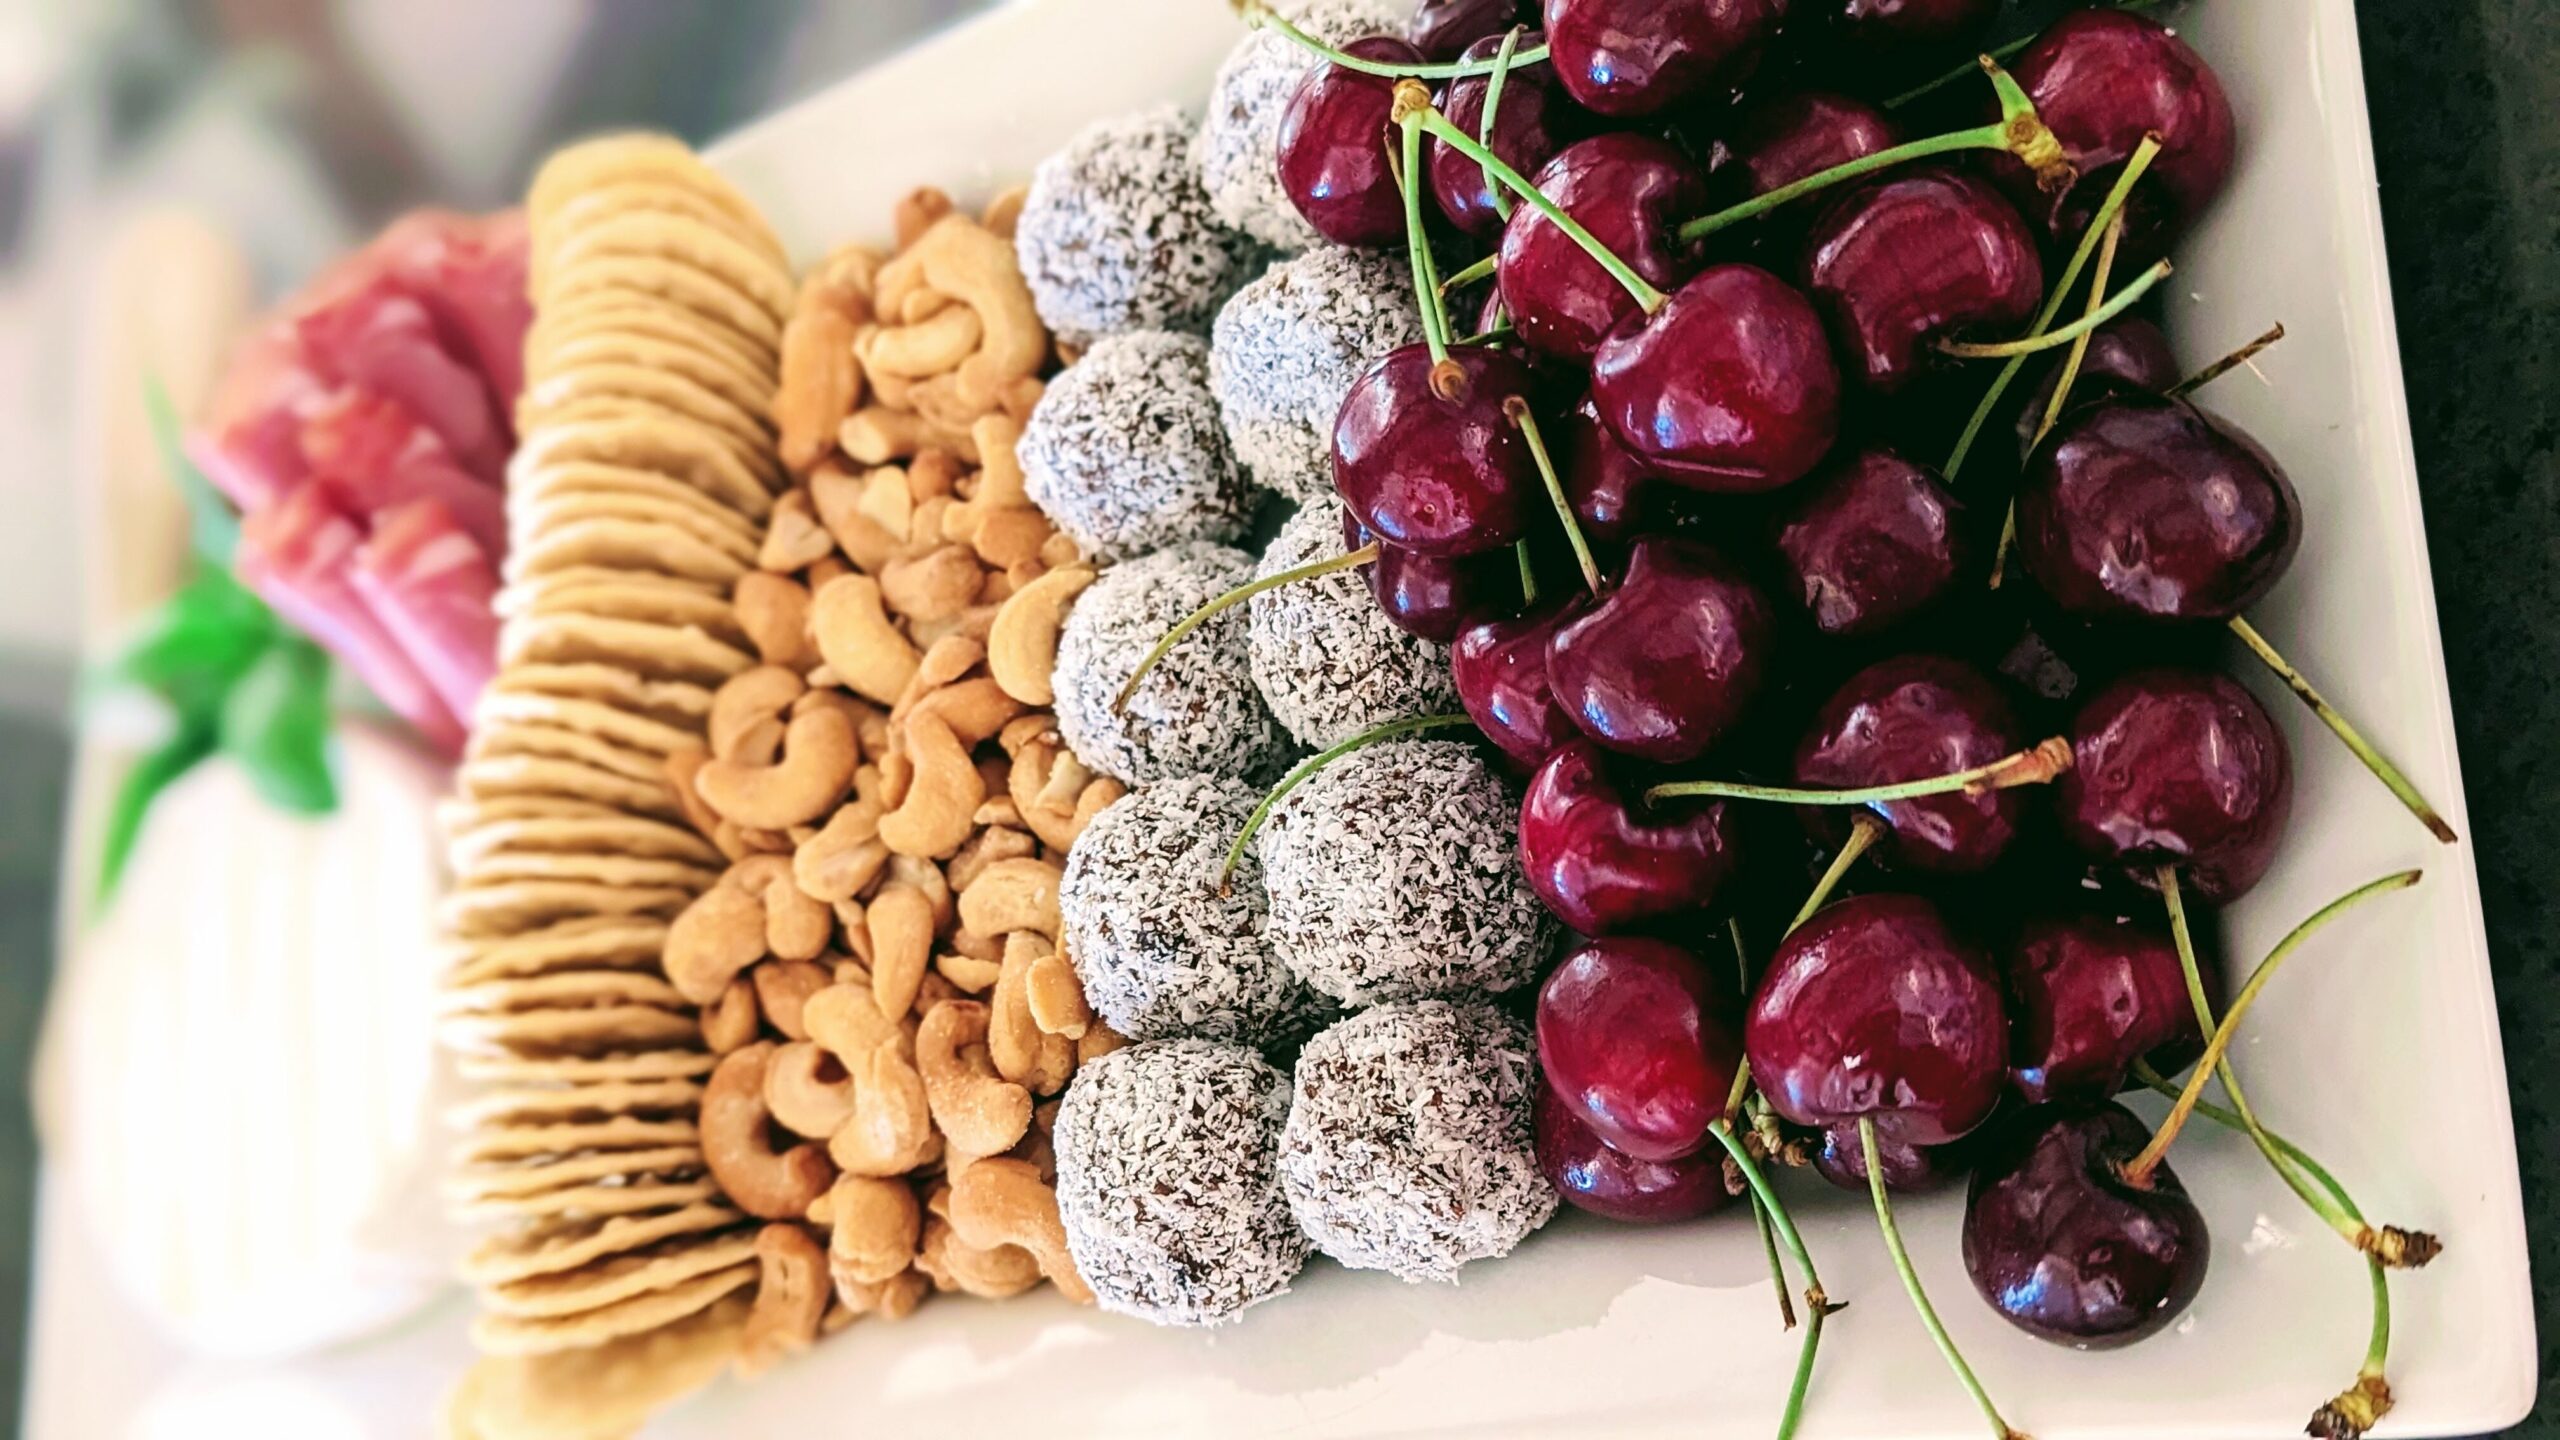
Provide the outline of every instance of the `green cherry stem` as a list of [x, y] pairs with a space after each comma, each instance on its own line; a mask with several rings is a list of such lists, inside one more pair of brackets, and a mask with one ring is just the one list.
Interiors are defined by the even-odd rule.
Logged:
[[2170, 398], [2183, 397], [2211, 383], [2230, 371], [2253, 360], [2256, 356], [2287, 337], [2285, 327], [2280, 322], [2242, 346], [2172, 385], [2163, 393]]
[[1922, 1322], [1948, 1366], [1987, 1419], [1996, 1440], [2022, 1440], [2021, 1434], [2009, 1426], [1938, 1316], [1913, 1265], [1898, 1228], [1885, 1182], [1873, 1116], [1861, 1115], [1858, 1127], [1871, 1198], [1881, 1233], [1897, 1273]]
[[1492, 326], [1483, 331], [1451, 341], [1454, 348], [1495, 344], [1515, 334], [1515, 328], [1507, 323]]
[[[1506, 32], [1493, 59], [1494, 66], [1489, 77], [1478, 132], [1479, 142], [1490, 152], [1492, 146], [1497, 114], [1506, 86], [1507, 77], [1515, 60], [1518, 44], [1527, 27], [1515, 25]], [[1511, 205], [1504, 188], [1488, 170], [1482, 177], [1498, 217], [1507, 222], [1511, 213]]]
[[1411, 116], [1398, 116], [1399, 155], [1391, 151], [1390, 159], [1396, 162], [1394, 177], [1404, 203], [1408, 256], [1426, 343], [1436, 368], [1448, 362], [1449, 338], [1448, 320], [1439, 293], [1421, 205], [1420, 158], [1421, 127]]
[[2006, 341], [1991, 342], [1941, 341], [1936, 346], [1942, 353], [1962, 359], [2011, 359], [2033, 355], [2082, 338], [2130, 308], [2160, 282], [2173, 273], [2173, 264], [2164, 258], [2104, 302], [2085, 313], [2081, 318], [2055, 329]]
[[2002, 108], [2001, 118], [1986, 124], [1905, 143], [1834, 166], [1716, 212], [1684, 223], [1676, 232], [1682, 241], [1693, 243], [1732, 226], [1761, 216], [1800, 198], [1883, 169], [1918, 159], [1970, 150], [1998, 150], [2013, 154], [2036, 171], [2040, 185], [2052, 190], [2068, 183], [2072, 173], [2058, 140], [2042, 122], [2028, 97], [1992, 56], [1983, 55], [1976, 66], [1991, 78]]
[[2233, 616], [2227, 623], [2229, 630], [2287, 685], [2390, 792], [2443, 844], [2456, 844], [2459, 835], [2399, 768], [2388, 759], [2243, 617]]
[[1218, 877], [1221, 894], [1226, 893], [1234, 870], [1257, 831], [1280, 800], [1321, 769], [1336, 760], [1381, 741], [1471, 723], [1464, 713], [1413, 717], [1384, 723], [1344, 740], [1299, 763], [1256, 805], [1224, 857]]
[[[1447, 79], [1494, 74], [1500, 61], [1496, 59], [1405, 65], [1354, 56], [1323, 43], [1260, 0], [1248, 0], [1239, 8], [1247, 24], [1274, 30], [1322, 60], [1349, 70], [1390, 78]], [[1510, 63], [1525, 66], [1547, 60], [1549, 48], [1542, 44], [1516, 52]]]
[[1504, 413], [1521, 431], [1590, 593], [1596, 595], [1601, 587], [1601, 577], [1594, 557], [1563, 488], [1530, 406], [1522, 397], [1515, 395], [1506, 398], [1503, 405]]
[[1744, 799], [1807, 805], [1871, 805], [1948, 793], [1979, 794], [1996, 790], [2047, 783], [2071, 768], [2074, 756], [2068, 739], [2056, 736], [1983, 765], [1931, 777], [1855, 789], [1824, 789], [1774, 786], [1711, 780], [1669, 782], [1650, 788], [1644, 797], [1649, 804], [1686, 798]]
[[[1748, 1192], [1766, 1263], [1773, 1282], [1783, 1329], [1792, 1330], [1798, 1321], [1771, 1220], [1756, 1192]], [[1738, 916], [1727, 916], [1728, 938], [1735, 962], [1739, 993], [1748, 998], [1754, 985], [1753, 968]], [[1726, 1117], [1730, 1121], [1738, 1108], [1738, 1104], [1728, 1106]]]
[[[1448, 275], [1440, 282], [1443, 295], [1496, 275], [1499, 254], [1489, 254]], [[1490, 187], [1498, 193], [1508, 188], [1495, 185]]]
[[2122, 1179], [2139, 1189], [2145, 1186], [2193, 1112], [2206, 1085], [2226, 1055], [2241, 1021], [2282, 964], [2311, 936], [2347, 910], [2370, 897], [2416, 885], [2423, 873], [2413, 868], [2370, 881], [2328, 903], [2288, 932], [2252, 971], [2212, 1035], [2187, 1084], [2143, 1150], [2121, 1168]]
[[1790, 1440], [1799, 1427], [1825, 1319], [1839, 1307], [1830, 1301], [1818, 1276], [1815, 1263], [1794, 1222], [1758, 1165], [1726, 1119], [1711, 1122], [1709, 1130], [1738, 1169], [1755, 1200], [1771, 1221], [1779, 1242], [1801, 1272], [1805, 1282], [1806, 1330], [1777, 1434], [1778, 1440]]
[[[2055, 319], [2102, 240], [2103, 231], [2122, 210], [2133, 188], [2160, 152], [2159, 138], [2147, 134], [2127, 161], [2073, 253], [2056, 285], [2049, 291], [2031, 334], [2040, 332]], [[2007, 389], [2026, 362], [2024, 357], [2013, 357], [2001, 368], [1974, 411], [1940, 473], [1952, 485], [1971, 449]]]
[[[1820, 910], [1863, 854], [1888, 833], [1891, 827], [1870, 811], [1853, 817], [1850, 833], [1789, 923], [1785, 933], [1790, 934]], [[1729, 1118], [1741, 1112], [1753, 1078], [1747, 1056], [1737, 1064], [1737, 1072], [1728, 1094], [1724, 1114]], [[1739, 933], [1737, 928], [1736, 943], [1739, 948]]]
[[1658, 310], [1668, 296], [1640, 276], [1619, 257], [1499, 157], [1457, 127], [1431, 105], [1427, 91], [1416, 81], [1403, 81], [1397, 84], [1395, 118], [1400, 122], [1408, 114], [1418, 114], [1424, 130], [1478, 164], [1567, 235], [1626, 288], [1648, 314]]
[[1317, 560], [1247, 582], [1219, 596], [1178, 621], [1142, 659], [1111, 703], [1114, 713], [1123, 711], [1142, 681], [1180, 642], [1216, 615], [1271, 589], [1374, 563], [1381, 548], [1374, 542], [1340, 555]]
[[[2073, 341], [2029, 446], [2031, 452], [2056, 426], [2083, 364], [2094, 332], [2086, 332]], [[2108, 222], [2092, 275], [2088, 305], [2094, 310], [2109, 281], [2125, 222], [2121, 212]], [[2014, 498], [2005, 506], [2003, 522], [1989, 572], [1988, 587], [1996, 591], [2002, 586], [2017, 534], [2017, 512]]]
[[1523, 607], [1534, 607], [1537, 603], [1539, 591], [1533, 562], [1528, 541], [1524, 539], [1514, 545], [1515, 554], [1523, 595]]

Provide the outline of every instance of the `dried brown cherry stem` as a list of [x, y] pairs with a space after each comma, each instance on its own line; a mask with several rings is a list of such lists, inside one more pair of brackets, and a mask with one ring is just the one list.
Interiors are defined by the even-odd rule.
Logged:
[[2138, 1188], [2146, 1188], [2167, 1151], [2194, 1111], [2207, 1084], [2226, 1055], [2242, 1019], [2280, 967], [2312, 935], [2353, 906], [2376, 895], [2414, 886], [2423, 873], [2413, 868], [2371, 881], [2333, 900], [2289, 931], [2253, 970], [2209, 1040], [2185, 1088], [2144, 1149], [2119, 1169], [2124, 1181]]
[[2458, 842], [2458, 834], [2401, 770], [2385, 757], [2243, 617], [2234, 616], [2227, 623], [2229, 629], [2301, 699], [2333, 734], [2351, 750], [2365, 767], [2443, 844]]
[[2172, 385], [2163, 393], [2172, 398], [2182, 397], [2218, 379], [2229, 371], [2247, 363], [2286, 337], [2285, 327], [2278, 323], [2242, 346]]

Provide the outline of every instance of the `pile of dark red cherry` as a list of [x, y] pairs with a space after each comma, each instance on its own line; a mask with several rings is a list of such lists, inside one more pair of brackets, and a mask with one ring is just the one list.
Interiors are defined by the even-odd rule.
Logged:
[[[2198, 1293], [2208, 1248], [2203, 1219], [2157, 1153], [2200, 1094], [2155, 1132], [2111, 1097], [2176, 1074], [2205, 1051], [2217, 981], [2197, 974], [2182, 902], [2228, 903], [2266, 873], [2291, 809], [2288, 743], [2263, 705], [2213, 664], [2234, 631], [2283, 675], [2442, 839], [2451, 830], [2242, 619], [2296, 554], [2301, 504], [2273, 458], [2188, 396], [2160, 329], [2131, 309], [2233, 168], [2235, 116], [2211, 67], [2141, 5], [2076, 9], [1977, 68], [1890, 100], [1994, 39], [2000, 0], [1544, 0], [1430, 0], [1406, 37], [1357, 40], [1308, 72], [1283, 123], [1278, 169], [1294, 203], [1332, 241], [1408, 249], [1430, 341], [1376, 358], [1338, 413], [1332, 461], [1379, 604], [1406, 630], [1448, 642], [1468, 717], [1530, 776], [1518, 844], [1537, 893], [1584, 937], [1539, 993], [1540, 1145], [1551, 1178], [1582, 1208], [1633, 1221], [1689, 1218], [1746, 1192], [1820, 1289], [1756, 1162], [1802, 1161], [1873, 1196], [1897, 1247], [1884, 1192], [1970, 1174], [1964, 1260], [1983, 1297], [2022, 1329], [2075, 1346], [2118, 1344], [2158, 1331]], [[2426, 1237], [2366, 1224], [2317, 1164], [2262, 1141], [2279, 1173], [2376, 1265], [2423, 1260]], [[2356, 1385], [2320, 1412], [2313, 1434], [2355, 1434], [2388, 1404], [2378, 1340]], [[2032, 365], [2043, 381], [2012, 403], [2007, 382]], [[1401, 188], [1417, 155], [1427, 202]]]

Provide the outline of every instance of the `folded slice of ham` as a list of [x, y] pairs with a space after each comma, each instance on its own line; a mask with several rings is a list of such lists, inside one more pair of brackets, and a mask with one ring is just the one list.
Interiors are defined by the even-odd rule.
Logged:
[[497, 484], [513, 439], [489, 382], [462, 356], [446, 349], [432, 313], [388, 274], [377, 277], [301, 314], [293, 322], [310, 368], [336, 386], [359, 386], [401, 404], [432, 429], [467, 470]]
[[314, 402], [303, 419], [298, 433], [303, 463], [312, 482], [325, 487], [340, 508], [352, 514], [373, 515], [378, 532], [381, 512], [424, 498], [438, 499], [468, 536], [492, 557], [506, 553], [504, 493], [461, 468], [435, 431], [422, 424], [406, 406], [359, 387], [345, 387]]
[[463, 713], [448, 705], [420, 665], [384, 625], [354, 581], [356, 558], [366, 539], [357, 521], [336, 508], [322, 488], [307, 485], [266, 510], [245, 516], [235, 568], [241, 580], [281, 616], [347, 664], [377, 697], [440, 749], [458, 754], [464, 736]]
[[504, 417], [510, 417], [523, 387], [522, 341], [533, 319], [528, 283], [529, 241], [526, 218], [516, 209], [481, 217], [429, 209], [412, 213], [387, 228], [367, 250], [380, 257], [400, 283], [430, 309], [449, 342], [458, 341], [489, 381]]
[[481, 691], [494, 676], [499, 623], [493, 606], [500, 578], [487, 553], [460, 528], [451, 509], [430, 496], [375, 515], [373, 533], [357, 551], [348, 577], [380, 625], [399, 645], [449, 711], [467, 723]]

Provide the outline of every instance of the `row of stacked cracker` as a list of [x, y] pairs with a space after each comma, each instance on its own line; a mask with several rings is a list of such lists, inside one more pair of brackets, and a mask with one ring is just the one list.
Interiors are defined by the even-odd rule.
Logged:
[[756, 210], [677, 141], [629, 135], [576, 145], [545, 164], [530, 193], [532, 325], [507, 498], [509, 529], [499, 672], [480, 703], [445, 821], [455, 885], [441, 915], [452, 954], [446, 1032], [476, 1093], [455, 1117], [463, 1132], [449, 1186], [456, 1210], [493, 1228], [463, 1267], [483, 1302], [472, 1336], [485, 1355], [448, 1407], [449, 1432], [489, 1440], [627, 1433], [659, 1402], [705, 1382], [733, 1357], [759, 1273], [756, 1222], [726, 1197], [702, 1145], [701, 1103], [715, 1066], [694, 1005], [662, 973], [662, 952], [675, 917], [720, 879], [728, 858], [689, 825], [669, 774], [671, 757], [700, 747], [718, 687], [757, 661], [729, 594], [755, 567], [784, 474], [769, 413], [794, 286], [783, 248]]
[[[613, 931], [612, 968], [567, 960], [565, 988], [656, 1011], [646, 1048], [576, 1066], [540, 1090], [554, 1111], [573, 1104], [580, 1124], [502, 1140], [526, 1090], [521, 1084], [479, 1102], [463, 1188], [559, 1164], [582, 1175], [579, 1190], [615, 1193], [490, 1241], [472, 1259], [488, 1310], [475, 1333], [501, 1356], [482, 1364], [453, 1407], [490, 1440], [631, 1422], [731, 1363], [752, 1372], [867, 1314], [908, 1314], [927, 1294], [957, 1292], [991, 1299], [1046, 1283], [1089, 1299], [1065, 1252], [1047, 1140], [1056, 1097], [1081, 1062], [1120, 1039], [1094, 1018], [1058, 944], [1057, 883], [1068, 848], [1087, 819], [1122, 792], [1069, 754], [1046, 710], [1057, 623], [1092, 573], [1024, 496], [1012, 447], [1053, 362], [1011, 254], [1002, 199], [982, 218], [952, 214], [948, 199], [924, 190], [901, 206], [896, 255], [847, 246], [831, 255], [790, 296], [777, 336], [764, 450], [628, 457], [759, 522], [744, 572], [668, 534], [558, 571], [627, 567], [610, 592], [628, 599], [612, 619], [683, 631], [726, 675], [636, 672], [629, 699], [579, 711], [598, 739], [639, 744], [667, 789], [597, 871], [620, 894], [534, 934]], [[535, 190], [537, 300], [527, 449], [557, 455], [540, 422], [616, 394], [663, 419], [706, 420], [697, 388], [670, 353], [647, 354], [648, 393], [617, 393], [591, 375], [553, 384], [542, 359], [586, 345], [547, 323], [596, 308], [563, 258], [594, 253], [578, 229], [610, 207], [555, 184], [563, 171], [622, 205], [639, 198], [591, 149], [556, 159]], [[522, 726], [515, 643], [483, 725]], [[533, 582], [527, 598], [598, 596], [603, 575]], [[705, 214], [681, 257], [724, 279]], [[485, 825], [457, 832], [456, 865], [471, 890]], [[627, 1155], [661, 1169], [585, 1183]], [[657, 973], [620, 967], [654, 938]], [[521, 510], [548, 514], [551, 486], [537, 482]], [[458, 1023], [483, 1045], [486, 1002]], [[690, 190], [735, 200], [694, 166]], [[727, 590], [722, 611], [673, 596]], [[611, 1068], [645, 1062], [648, 1079], [613, 1079]]]

